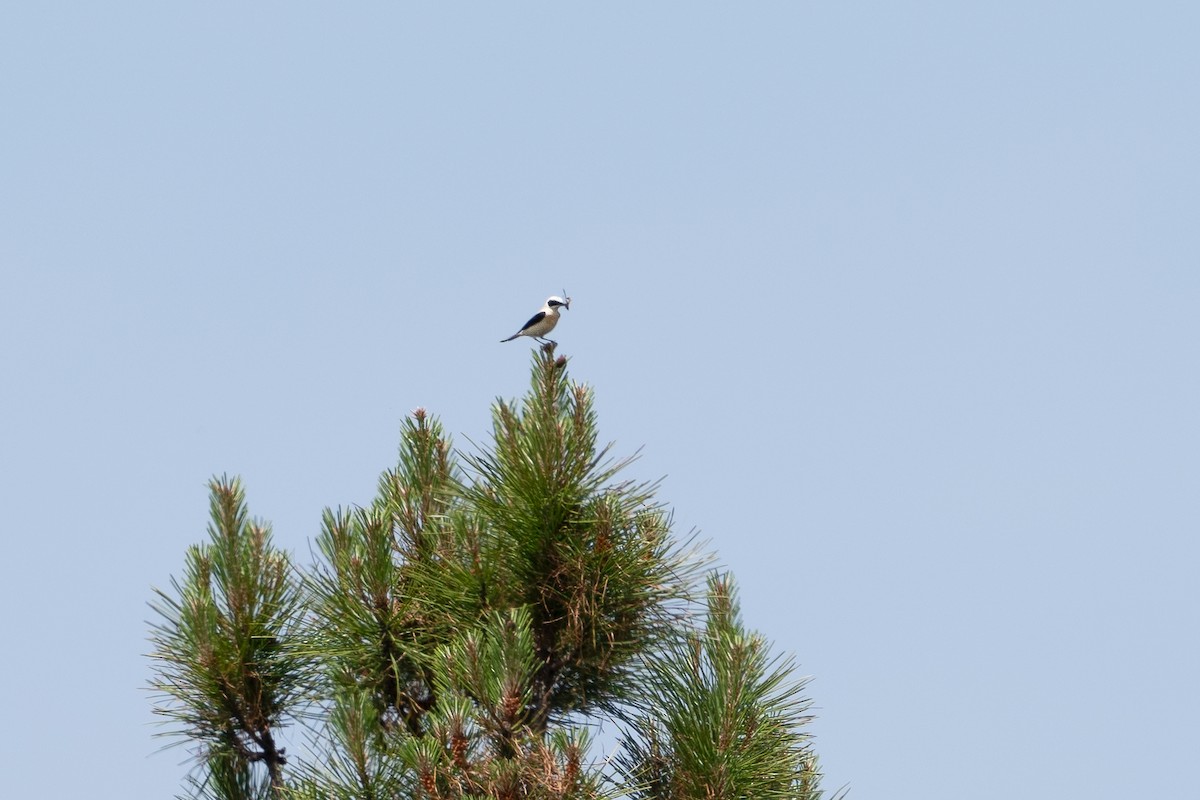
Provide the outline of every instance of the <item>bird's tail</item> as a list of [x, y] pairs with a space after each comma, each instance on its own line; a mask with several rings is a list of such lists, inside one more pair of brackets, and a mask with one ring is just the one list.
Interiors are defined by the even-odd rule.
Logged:
[[506, 339], [502, 340], [500, 340], [501, 342], [502, 343], [514, 340], [514, 339], [519, 337], [521, 335], [519, 332], [511, 336]]

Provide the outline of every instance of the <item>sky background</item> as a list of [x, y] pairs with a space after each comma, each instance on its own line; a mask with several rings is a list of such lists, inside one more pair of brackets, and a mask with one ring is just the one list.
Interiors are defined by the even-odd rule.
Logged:
[[252, 513], [272, 523], [277, 543], [306, 564], [322, 507], [368, 502], [380, 472], [394, 463], [401, 419], [418, 405], [436, 412], [461, 448], [489, 439], [489, 403], [525, 392], [530, 343], [499, 344], [553, 293], [575, 298], [555, 335], [576, 379], [594, 385], [602, 434], [622, 454], [645, 448], [630, 477], [660, 478], [680, 536], [696, 527], [740, 584], [745, 621], [798, 660], [819, 715], [811, 727], [830, 791], [848, 784], [851, 798], [1182, 797], [1193, 794], [1198, 747], [1200, 459], [1200, 6], [1184, 3], [1006, 2], [610, 3], [9, 3], [0, 8], [0, 499], [3, 515], [1, 683], [8, 691], [0, 745], [7, 795], [150, 799], [173, 796], [188, 768], [181, 748], [159, 753], [148, 692], [147, 600], [181, 571], [185, 547], [205, 539], [208, 477], [226, 472], [244, 477]]

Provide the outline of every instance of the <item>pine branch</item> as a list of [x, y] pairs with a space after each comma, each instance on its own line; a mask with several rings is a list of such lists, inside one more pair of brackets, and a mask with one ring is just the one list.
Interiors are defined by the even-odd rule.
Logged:
[[728, 575], [710, 577], [707, 618], [703, 629], [685, 634], [663, 653], [650, 658], [642, 713], [635, 717], [621, 739], [622, 752], [615, 762], [620, 772], [636, 789], [631, 796], [640, 800], [668, 800], [679, 797], [701, 797], [733, 800], [746, 797], [815, 800], [820, 797], [815, 763], [804, 728], [810, 720], [803, 694], [804, 680], [792, 678], [794, 667], [790, 659], [770, 658], [766, 640], [742, 627], [734, 590]]
[[151, 604], [159, 619], [152, 629], [154, 672], [150, 687], [161, 695], [155, 712], [180, 725], [165, 735], [188, 737], [204, 744], [200, 753], [213, 780], [202, 784], [235, 791], [251, 764], [263, 764], [272, 793], [278, 796], [284, 789], [283, 767], [288, 763], [284, 749], [278, 746], [273, 732], [295, 713], [311, 680], [311, 663], [298, 652], [294, 639], [303, 611], [302, 598], [287, 556], [271, 547], [269, 529], [249, 519], [241, 482], [221, 477], [210, 482], [210, 543], [189, 549], [184, 580], [172, 580], [172, 594], [156, 589], [157, 601]]

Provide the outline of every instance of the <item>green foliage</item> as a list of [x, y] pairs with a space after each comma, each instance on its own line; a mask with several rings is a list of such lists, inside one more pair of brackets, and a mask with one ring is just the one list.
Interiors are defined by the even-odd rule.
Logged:
[[[817, 797], [797, 699], [781, 693], [784, 679], [761, 665], [763, 642], [743, 634], [731, 599], [722, 606], [712, 585], [706, 631], [691, 631], [687, 609], [705, 558], [671, 536], [669, 515], [654, 499], [655, 485], [620, 479], [631, 459], [613, 459], [599, 442], [591, 390], [568, 381], [565, 361], [548, 348], [534, 354], [531, 390], [520, 403], [496, 401], [491, 446], [458, 457], [438, 420], [419, 408], [403, 425], [398, 463], [380, 477], [376, 497], [365, 507], [326, 509], [316, 541], [317, 562], [300, 577], [271, 545], [265, 528], [247, 521], [240, 483], [214, 480], [212, 543], [189, 550], [184, 578], [157, 595], [153, 684], [164, 700], [156, 710], [181, 725], [172, 732], [200, 741], [204, 770], [193, 783], [193, 795], [226, 798], [587, 798], [614, 797], [777, 797], [789, 785], [802, 797]], [[628, 713], [641, 708], [636, 726], [644, 735], [627, 743], [625, 782], [588, 757], [587, 720]], [[279, 726], [298, 719], [307, 725], [311, 745], [291, 766], [273, 737]], [[702, 773], [719, 778], [721, 794], [707, 793]], [[682, 670], [686, 653], [697, 653], [690, 684]], [[740, 786], [768, 787], [763, 795], [730, 793]], [[653, 793], [657, 774], [674, 793]], [[694, 682], [706, 674], [707, 700]]]
[[157, 600], [151, 604], [160, 619], [152, 628], [154, 675], [150, 685], [168, 701], [154, 709], [181, 727], [174, 731], [199, 741], [212, 784], [198, 784], [222, 797], [258, 797], [266, 795], [265, 785], [251, 774], [248, 766], [259, 761], [267, 766], [266, 786], [282, 789], [285, 752], [277, 746], [274, 731], [294, 713], [312, 676], [311, 662], [292, 647], [303, 610], [303, 597], [287, 556], [271, 547], [269, 528], [249, 520], [240, 481], [223, 478], [210, 482], [210, 543], [188, 548], [184, 580], [172, 582], [173, 594], [156, 590]]
[[686, 587], [681, 585], [694, 568], [670, 539], [668, 518], [653, 501], [654, 485], [613, 481], [631, 460], [608, 460], [609, 446], [598, 448], [591, 391], [585, 386], [572, 386], [565, 380], [565, 359], [544, 357], [535, 365], [532, 389], [521, 406], [498, 401], [493, 411], [494, 447], [469, 459], [477, 479], [465, 488], [465, 499], [478, 519], [486, 521], [480, 544], [483, 557], [497, 568], [486, 589], [491, 607], [527, 606], [532, 612], [539, 670], [534, 680], [544, 708], [534, 727], [544, 730], [550, 715], [610, 706], [629, 696], [630, 663], [638, 652], [669, 633], [675, 622], [676, 605]]
[[649, 656], [646, 692], [640, 702], [643, 711], [623, 739], [617, 766], [636, 789], [630, 796], [642, 800], [673, 800], [677, 798], [711, 798], [715, 800], [742, 798], [818, 798], [816, 766], [804, 728], [809, 720], [803, 689], [805, 681], [792, 679], [793, 665], [789, 659], [770, 659], [766, 639], [743, 628], [732, 583], [724, 576], [710, 576], [705, 626], [702, 630], [686, 631], [671, 646]]

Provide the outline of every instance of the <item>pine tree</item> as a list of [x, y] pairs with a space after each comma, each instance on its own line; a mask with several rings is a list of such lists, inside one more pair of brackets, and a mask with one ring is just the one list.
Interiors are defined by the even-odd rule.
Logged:
[[[520, 403], [496, 401], [491, 445], [459, 456], [437, 419], [419, 408], [403, 425], [398, 465], [381, 476], [374, 500], [366, 507], [326, 509], [317, 541], [318, 561], [303, 572], [272, 546], [267, 526], [250, 521], [239, 481], [213, 480], [210, 543], [189, 550], [183, 579], [157, 594], [152, 639], [156, 710], [172, 724], [167, 734], [198, 743], [192, 795], [225, 798], [664, 798], [819, 797], [816, 765], [804, 729], [806, 705], [788, 662], [771, 661], [765, 640], [743, 630], [728, 578], [710, 575], [704, 626], [694, 626], [694, 595], [708, 558], [689, 540], [671, 535], [669, 514], [654, 498], [656, 485], [622, 478], [632, 458], [613, 459], [610, 446], [600, 446], [591, 390], [568, 380], [565, 360], [550, 348], [535, 352], [530, 390]], [[589, 755], [591, 725], [603, 719], [624, 721], [620, 755], [609, 764]], [[301, 755], [286, 755], [275, 734], [285, 724], [303, 728], [311, 742]]]

